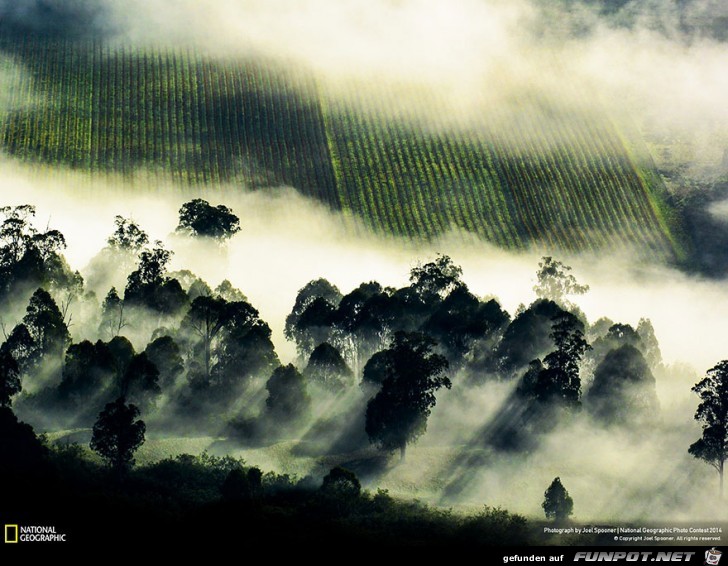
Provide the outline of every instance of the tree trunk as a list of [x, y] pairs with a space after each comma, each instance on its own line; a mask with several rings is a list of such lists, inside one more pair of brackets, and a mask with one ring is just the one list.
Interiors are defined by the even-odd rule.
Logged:
[[724, 465], [724, 461], [722, 461], [721, 460], [719, 469], [720, 481], [720, 497], [722, 500], [723, 496], [723, 479]]
[[211, 351], [212, 329], [212, 323], [209, 309], [205, 311], [205, 325], [204, 344], [205, 366], [205, 374], [208, 385], [210, 381], [210, 369]]
[[210, 381], [210, 360], [211, 356], [210, 349], [210, 339], [207, 337], [205, 337], [205, 375], [208, 382]]
[[[400, 462], [404, 462], [405, 460], [406, 445], [404, 442], [400, 447]], [[721, 474], [721, 478], [722, 480], [722, 476]]]

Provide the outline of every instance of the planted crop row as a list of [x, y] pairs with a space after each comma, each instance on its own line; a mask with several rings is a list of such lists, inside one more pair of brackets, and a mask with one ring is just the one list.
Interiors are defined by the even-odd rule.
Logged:
[[[348, 99], [328, 104], [327, 126], [334, 153], [341, 163], [336, 168], [343, 206], [362, 212], [375, 228], [390, 233], [429, 237], [453, 227], [469, 230], [505, 247], [520, 247], [532, 242], [570, 250], [597, 249], [607, 246], [641, 243], [662, 256], [672, 253], [665, 225], [649, 199], [656, 187], [647, 186], [621, 144], [616, 131], [606, 121], [577, 113], [560, 120], [544, 120], [529, 99], [522, 100], [520, 121], [529, 125], [529, 132], [520, 135], [516, 127], [506, 138], [489, 124], [503, 124], [509, 117], [494, 110], [492, 120], [466, 134], [450, 129], [443, 123], [428, 129], [390, 119], [370, 109], [378, 106], [354, 91]], [[377, 100], [378, 105], [387, 105], [386, 95]]]
[[288, 185], [335, 208], [361, 217], [377, 232], [407, 237], [432, 238], [451, 229], [463, 230], [508, 248], [522, 248], [535, 243], [572, 250], [594, 249], [635, 243], [663, 256], [672, 253], [669, 228], [656, 203], [656, 188], [629, 155], [612, 123], [584, 112], [559, 110], [546, 119], [543, 108], [547, 103], [528, 93], [521, 96], [515, 112], [490, 107], [483, 119], [468, 130], [453, 128], [445, 119], [434, 115], [426, 129], [415, 121], [393, 117], [400, 103], [392, 92], [352, 89], [344, 95], [321, 94], [312, 76], [264, 61], [216, 60], [186, 49], [112, 47], [100, 42], [24, 39], [3, 42], [0, 32], [0, 50], [7, 55], [2, 60], [17, 80], [5, 112], [0, 118], [0, 142], [6, 151], [22, 159], [58, 164], [93, 172], [109, 172], [132, 176], [140, 169], [155, 171], [185, 183], [211, 185], [227, 182], [253, 188]]

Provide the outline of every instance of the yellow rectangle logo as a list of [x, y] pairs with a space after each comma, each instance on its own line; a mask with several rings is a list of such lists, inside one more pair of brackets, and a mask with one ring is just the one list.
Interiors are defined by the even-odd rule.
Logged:
[[5, 527], [4, 537], [5, 543], [18, 543], [18, 525], [12, 525], [6, 524]]

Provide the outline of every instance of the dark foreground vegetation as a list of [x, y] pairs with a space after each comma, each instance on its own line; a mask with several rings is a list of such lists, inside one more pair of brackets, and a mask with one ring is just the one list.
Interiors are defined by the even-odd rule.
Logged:
[[463, 516], [414, 501], [395, 500], [382, 490], [372, 493], [362, 491], [355, 474], [336, 467], [321, 481], [292, 478], [246, 466], [243, 461], [227, 457], [181, 455], [137, 468], [121, 479], [112, 470], [90, 461], [76, 445], [48, 447], [37, 438], [29, 425], [18, 422], [11, 410], [3, 407], [0, 411], [0, 480], [4, 516], [19, 524], [48, 524], [67, 534], [68, 543], [89, 546], [152, 541], [156, 544], [173, 543], [174, 547], [205, 544], [236, 544], [250, 548], [277, 544], [279, 549], [309, 548], [320, 543], [330, 547], [349, 545], [384, 546], [528, 544], [532, 534], [525, 519], [502, 509], [485, 507], [480, 513]]

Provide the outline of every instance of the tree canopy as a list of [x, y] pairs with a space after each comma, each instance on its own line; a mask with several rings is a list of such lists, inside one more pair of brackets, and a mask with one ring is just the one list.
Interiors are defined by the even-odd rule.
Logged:
[[552, 300], [562, 305], [569, 306], [568, 297], [572, 295], [580, 295], [585, 293], [589, 290], [589, 286], [578, 283], [577, 279], [571, 272], [571, 267], [557, 260], [550, 256], [544, 256], [539, 263], [539, 268], [537, 272], [537, 283], [533, 289], [538, 298]]
[[722, 497], [724, 464], [728, 454], [728, 360], [723, 360], [707, 371], [706, 377], [696, 384], [692, 389], [699, 397], [701, 401], [693, 417], [702, 425], [702, 437], [689, 447], [689, 453], [711, 465], [718, 471], [720, 479], [720, 492]]
[[573, 514], [573, 501], [568, 492], [562, 484], [560, 478], [556, 477], [547, 489], [544, 495], [544, 500], [542, 504], [546, 517], [558, 523], [566, 521]]
[[0, 349], [0, 407], [9, 407], [11, 404], [11, 398], [21, 391], [20, 370], [17, 363], [10, 352]]
[[207, 238], [221, 242], [230, 238], [240, 230], [239, 218], [226, 206], [221, 204], [216, 206], [210, 205], [208, 201], [198, 198], [183, 204], [179, 211], [179, 223], [176, 229], [178, 233]]
[[307, 379], [320, 384], [325, 388], [333, 392], [341, 392], [350, 384], [353, 378], [352, 372], [337, 349], [329, 343], [324, 342], [315, 348], [309, 358], [304, 374]]
[[0, 303], [14, 297], [16, 292], [41, 286], [47, 288], [77, 288], [83, 283], [80, 274], [71, 271], [61, 253], [66, 247], [65, 237], [60, 231], [52, 229], [40, 232], [32, 224], [32, 220], [36, 213], [35, 207], [30, 205], [0, 207], [0, 284]]
[[371, 442], [388, 451], [399, 449], [403, 458], [407, 443], [415, 441], [426, 431], [428, 417], [436, 403], [435, 392], [442, 387], [451, 388], [451, 382], [444, 373], [449, 366], [445, 357], [433, 352], [434, 340], [421, 333], [408, 333], [400, 331], [395, 334], [386, 359], [386, 376], [379, 391], [368, 403], [366, 413], [366, 430]]
[[609, 351], [595, 370], [593, 382], [585, 397], [585, 404], [590, 413], [604, 423], [625, 426], [644, 424], [654, 420], [658, 414], [659, 404], [655, 389], [655, 379], [641, 351], [630, 344], [625, 344]]
[[534, 397], [540, 401], [557, 401], [571, 407], [579, 404], [581, 393], [580, 369], [579, 365], [584, 354], [590, 347], [583, 335], [583, 323], [570, 313], [562, 313], [553, 319], [551, 336], [556, 348], [544, 358], [544, 368], [539, 374], [533, 392]]
[[140, 307], [145, 307], [163, 314], [173, 314], [178, 312], [186, 306], [188, 299], [187, 293], [183, 290], [178, 280], [167, 276], [167, 265], [171, 258], [172, 252], [164, 248], [160, 242], [156, 242], [154, 247], [141, 252], [137, 269], [128, 275], [124, 296], [124, 303]]
[[120, 397], [116, 400], [107, 404], [94, 425], [90, 447], [109, 463], [111, 468], [117, 473], [119, 477], [123, 477], [128, 470], [134, 463], [134, 453], [145, 441], [146, 424], [141, 420], [136, 420], [140, 413], [137, 407], [132, 404], [126, 404], [125, 397]]
[[117, 215], [114, 220], [115, 230], [111, 236], [107, 239], [107, 245], [113, 249], [127, 251], [136, 254], [140, 253], [145, 246], [149, 243], [149, 238], [146, 232], [133, 220]]
[[306, 389], [303, 377], [294, 365], [289, 364], [275, 369], [266, 383], [268, 394], [266, 401], [267, 415], [282, 424], [293, 424], [302, 419], [309, 412], [311, 401]]

